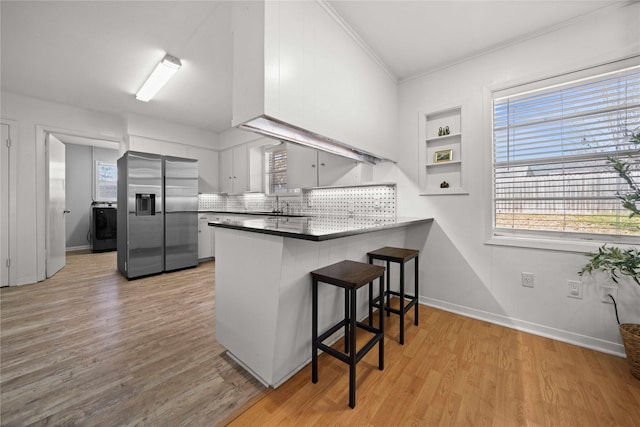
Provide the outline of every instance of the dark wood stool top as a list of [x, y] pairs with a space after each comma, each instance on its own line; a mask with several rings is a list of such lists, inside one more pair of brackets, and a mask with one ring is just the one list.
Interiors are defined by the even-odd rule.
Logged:
[[406, 262], [414, 258], [419, 254], [419, 250], [403, 248], [388, 247], [384, 247], [374, 251], [368, 252], [367, 255], [380, 260], [386, 260], [399, 263], [400, 262]]
[[320, 281], [332, 284], [346, 288], [353, 288], [357, 289], [384, 275], [385, 267], [370, 264], [346, 260], [312, 271], [311, 276]]

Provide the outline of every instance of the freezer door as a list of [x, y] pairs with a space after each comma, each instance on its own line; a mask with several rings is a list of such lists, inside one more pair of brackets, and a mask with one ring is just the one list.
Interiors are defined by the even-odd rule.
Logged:
[[[164, 254], [163, 237], [164, 233], [163, 208], [163, 179], [162, 160], [161, 156], [146, 153], [128, 152], [127, 185], [127, 228], [128, 250], [127, 278], [131, 278], [163, 272], [164, 263]], [[154, 206], [148, 206], [152, 199]], [[139, 209], [141, 204], [147, 209]], [[146, 201], [143, 205], [140, 200]]]
[[196, 266], [198, 262], [198, 168], [197, 160], [165, 157], [164, 161], [165, 191], [165, 271], [169, 271], [183, 268]]

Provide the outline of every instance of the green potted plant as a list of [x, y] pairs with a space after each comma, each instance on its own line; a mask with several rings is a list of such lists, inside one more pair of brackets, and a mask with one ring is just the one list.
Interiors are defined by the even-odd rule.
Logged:
[[[586, 273], [592, 274], [597, 271], [605, 272], [617, 286], [622, 276], [627, 276], [640, 287], [640, 252], [636, 249], [623, 249], [618, 247], [603, 245], [595, 252], [587, 254], [589, 261], [579, 272], [581, 276]], [[623, 207], [630, 212], [629, 217], [640, 216], [640, 210], [638, 206], [640, 202], [640, 190], [631, 173], [634, 167], [638, 166], [638, 161], [615, 159], [610, 157], [609, 161], [622, 179], [626, 182], [629, 189], [625, 192], [618, 192], [617, 197], [621, 200]], [[614, 298], [609, 294], [613, 302], [628, 362], [633, 376], [640, 379], [640, 324], [626, 323], [620, 324], [616, 302]], [[640, 146], [640, 132], [631, 134], [631, 142]]]

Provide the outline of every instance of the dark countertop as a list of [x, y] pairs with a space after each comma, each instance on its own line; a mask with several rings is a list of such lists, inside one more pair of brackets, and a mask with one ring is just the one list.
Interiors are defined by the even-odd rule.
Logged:
[[261, 217], [268, 216], [272, 216], [277, 215], [277, 216], [300, 217], [307, 217], [313, 215], [295, 214], [287, 215], [271, 212], [273, 211], [241, 211], [219, 210], [199, 210], [198, 213], [211, 213], [231, 216], [240, 215], [263, 216]]
[[418, 224], [426, 224], [432, 222], [432, 218], [388, 217], [357, 217], [335, 216], [312, 216], [298, 217], [276, 216], [265, 217], [263, 212], [262, 218], [228, 221], [210, 221], [208, 225], [222, 228], [226, 228], [292, 238], [316, 241], [321, 241], [350, 236], [366, 233]]

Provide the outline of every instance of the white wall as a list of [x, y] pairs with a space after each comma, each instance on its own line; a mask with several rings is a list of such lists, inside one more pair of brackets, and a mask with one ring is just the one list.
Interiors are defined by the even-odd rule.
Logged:
[[53, 103], [6, 92], [1, 92], [1, 113], [3, 118], [17, 121], [19, 129], [17, 145], [17, 181], [15, 189], [17, 193], [17, 216], [15, 228], [17, 236], [17, 247], [16, 254], [12, 256], [12, 265], [16, 270], [16, 284], [32, 283], [45, 278], [44, 262], [45, 258], [45, 194], [44, 177], [45, 171], [44, 130], [54, 130], [60, 133], [66, 133], [109, 140], [120, 140], [124, 132], [124, 124], [121, 118], [113, 115], [91, 111], [67, 105]]
[[140, 115], [130, 114], [126, 118], [126, 126], [127, 134], [131, 135], [140, 136], [161, 141], [166, 141], [184, 145], [195, 146], [207, 149], [218, 149], [218, 134], [207, 130], [192, 127], [173, 122], [169, 122], [165, 120], [160, 120]]
[[[599, 302], [595, 282], [584, 276], [584, 296], [582, 300], [568, 298], [566, 281], [579, 279], [576, 273], [587, 260], [583, 253], [486, 245], [491, 218], [491, 181], [490, 88], [549, 77], [640, 53], [640, 2], [621, 8], [609, 9], [551, 32], [442, 70], [399, 84], [399, 145], [397, 149], [398, 164], [376, 166], [374, 179], [396, 179], [398, 183], [398, 212], [402, 215], [435, 217], [426, 246], [422, 248], [421, 268], [423, 277], [421, 292], [423, 302], [466, 314], [610, 352], [623, 353], [612, 305]], [[465, 171], [468, 175], [468, 196], [418, 196], [418, 158], [420, 114], [458, 105], [463, 105], [463, 144], [467, 144]], [[640, 322], [640, 286], [630, 284], [619, 291], [622, 321]], [[521, 272], [535, 273], [534, 288], [521, 287]]]
[[217, 190], [218, 134], [186, 126], [159, 121], [142, 116], [124, 117], [41, 100], [13, 93], [1, 91], [0, 108], [2, 118], [17, 121], [18, 137], [15, 143], [17, 154], [17, 170], [16, 185], [12, 190], [17, 193], [16, 250], [12, 257], [12, 266], [16, 271], [16, 285], [32, 283], [45, 279], [45, 167], [44, 131], [120, 142], [120, 152], [126, 151], [130, 142], [129, 132], [138, 143], [135, 149], [154, 147], [157, 153], [167, 150], [184, 150], [184, 157], [198, 158], [200, 175], [199, 185], [201, 189], [208, 192]]
[[220, 150], [224, 150], [241, 144], [258, 140], [264, 138], [263, 136], [255, 133], [236, 129], [237, 128], [229, 128], [219, 134], [218, 146]]

